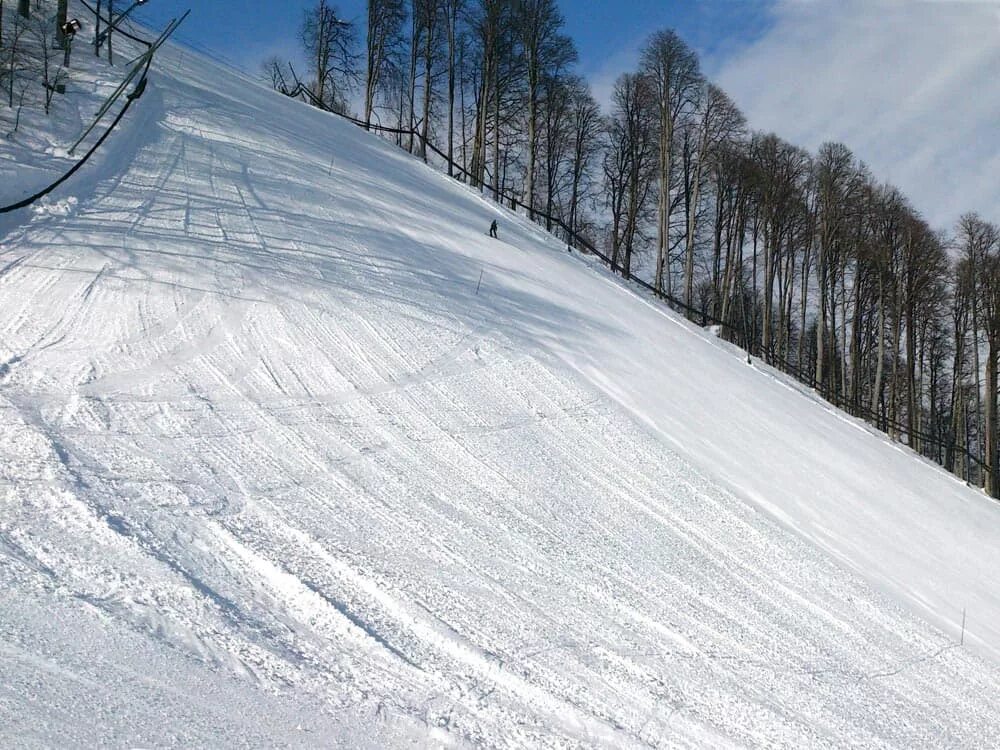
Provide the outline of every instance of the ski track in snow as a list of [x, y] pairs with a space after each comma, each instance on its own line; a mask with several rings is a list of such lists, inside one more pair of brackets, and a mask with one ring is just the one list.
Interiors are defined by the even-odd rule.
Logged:
[[[213, 67], [169, 52], [140, 122], [126, 124], [130, 163], [114, 163], [70, 214], [35, 220], [0, 255], [0, 744], [389, 745], [735, 747], [987, 747], [1000, 735], [1000, 679], [990, 648], [975, 653], [903, 606], [899, 586], [835, 539], [827, 544], [806, 521], [715, 455], [756, 435], [734, 417], [733, 435], [692, 437], [691, 410], [668, 399], [714, 396], [677, 383], [701, 378], [668, 343], [644, 356], [669, 359], [661, 411], [629, 390], [627, 374], [645, 363], [601, 357], [602, 348], [629, 337], [629, 315], [664, 321], [529, 227], [503, 216], [500, 244], [481, 235], [496, 207], [344, 123], [230, 78]], [[734, 373], [740, 362], [683, 324], [669, 335]], [[930, 590], [917, 610], [938, 608]], [[835, 429], [820, 415], [811, 430]]]

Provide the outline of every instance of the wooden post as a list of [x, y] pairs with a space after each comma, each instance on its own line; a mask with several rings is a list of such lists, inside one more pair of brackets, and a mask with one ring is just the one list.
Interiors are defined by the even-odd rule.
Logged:
[[64, 30], [67, 22], [68, 8], [68, 0], [58, 0], [56, 18], [56, 39], [58, 44], [61, 49], [67, 50], [69, 46], [68, 37]]

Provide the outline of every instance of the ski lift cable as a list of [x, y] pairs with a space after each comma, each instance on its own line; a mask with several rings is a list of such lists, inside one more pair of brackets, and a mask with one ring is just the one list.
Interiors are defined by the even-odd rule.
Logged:
[[[64, 183], [84, 165], [103, 144], [120, 122], [134, 101], [141, 97], [147, 85], [147, 75], [153, 59], [153, 52], [161, 45], [189, 14], [190, 9], [179, 19], [173, 19], [155, 43], [143, 42], [150, 45], [150, 49], [145, 54], [113, 96], [116, 100], [141, 70], [138, 82], [126, 96], [125, 104], [107, 129], [81, 159], [56, 181], [34, 194], [11, 205], [0, 207], [0, 214], [5, 214], [26, 207], [50, 193]], [[94, 128], [110, 107], [113, 100], [109, 98], [98, 117], [84, 135], [73, 146], [74, 150]]]

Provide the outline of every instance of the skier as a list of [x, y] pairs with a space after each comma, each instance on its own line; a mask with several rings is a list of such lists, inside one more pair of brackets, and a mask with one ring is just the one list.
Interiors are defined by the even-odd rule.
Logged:
[[498, 225], [496, 220], [493, 220], [490, 227], [489, 232], [490, 237], [497, 238]]

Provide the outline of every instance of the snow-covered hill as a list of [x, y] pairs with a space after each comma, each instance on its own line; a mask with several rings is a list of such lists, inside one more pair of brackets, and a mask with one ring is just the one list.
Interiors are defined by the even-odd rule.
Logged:
[[[528, 224], [354, 126], [272, 93], [191, 54], [165, 49], [147, 93], [108, 143], [113, 153], [53, 195], [63, 211], [23, 212], [0, 251], [0, 745], [552, 746], [989, 747], [1000, 734], [1000, 507], [956, 480], [651, 302]], [[485, 236], [492, 218], [500, 221], [500, 241]], [[959, 644], [962, 609], [969, 614], [964, 646]]]

